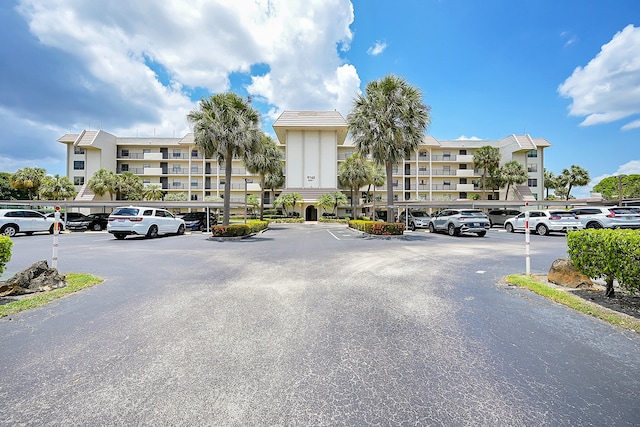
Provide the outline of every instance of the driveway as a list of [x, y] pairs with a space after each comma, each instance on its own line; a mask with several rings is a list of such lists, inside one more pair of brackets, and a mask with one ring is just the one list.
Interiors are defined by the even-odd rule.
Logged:
[[[1, 319], [0, 423], [8, 425], [168, 425], [263, 426], [360, 425], [637, 425], [640, 419], [640, 337], [541, 298], [529, 292], [500, 284], [503, 275], [524, 272], [524, 235], [492, 230], [484, 237], [454, 237], [417, 231], [401, 239], [368, 239], [339, 225], [280, 225], [251, 239], [224, 242], [209, 241], [203, 234], [118, 241], [106, 233], [64, 234], [60, 240], [58, 268], [63, 272], [84, 271], [104, 277], [106, 282], [38, 309]], [[15, 238], [14, 255], [3, 278], [37, 260], [51, 258], [51, 236], [45, 235]], [[532, 272], [546, 273], [554, 259], [566, 256], [565, 237], [561, 236], [531, 236]]]

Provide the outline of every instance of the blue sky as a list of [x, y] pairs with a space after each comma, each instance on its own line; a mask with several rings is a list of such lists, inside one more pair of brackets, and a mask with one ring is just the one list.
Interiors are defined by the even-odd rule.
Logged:
[[[588, 169], [594, 184], [604, 177], [621, 173], [640, 173], [640, 3], [636, 0], [483, 0], [405, 0], [397, 2], [378, 0], [295, 0], [173, 1], [4, 0], [0, 4], [0, 121], [0, 171], [12, 172], [27, 166], [43, 167], [51, 174], [66, 174], [64, 145], [55, 141], [64, 133], [100, 128], [119, 136], [181, 136], [191, 131], [185, 117], [201, 97], [230, 90], [244, 96], [250, 95], [263, 116], [263, 127], [272, 134], [271, 123], [284, 110], [338, 110], [346, 117], [357, 93], [369, 82], [391, 73], [402, 77], [423, 91], [425, 103], [432, 107], [432, 124], [427, 132], [438, 139], [476, 138], [497, 139], [513, 134], [529, 134], [547, 139], [554, 145], [546, 151], [546, 168], [557, 174], [574, 163]], [[577, 196], [588, 196], [589, 186], [571, 192]]]

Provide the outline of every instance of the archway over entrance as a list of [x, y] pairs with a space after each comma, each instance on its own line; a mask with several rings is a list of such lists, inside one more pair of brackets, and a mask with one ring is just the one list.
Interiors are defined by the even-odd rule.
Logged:
[[317, 210], [315, 206], [311, 205], [309, 205], [305, 210], [305, 221], [317, 221]]

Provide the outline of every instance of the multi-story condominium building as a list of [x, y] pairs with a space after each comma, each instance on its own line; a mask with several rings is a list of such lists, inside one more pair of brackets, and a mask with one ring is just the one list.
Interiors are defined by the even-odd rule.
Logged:
[[[100, 130], [63, 135], [58, 141], [67, 144], [67, 176], [75, 184], [80, 200], [99, 200], [87, 187], [87, 182], [97, 170], [103, 168], [120, 173], [127, 171], [138, 175], [145, 185], [158, 185], [168, 193], [184, 193], [190, 201], [204, 201], [207, 196], [223, 196], [225, 172], [215, 159], [206, 158], [191, 133], [179, 138], [118, 137]], [[394, 201], [440, 201], [447, 202], [472, 199], [482, 194], [481, 183], [482, 171], [474, 167], [473, 158], [476, 150], [487, 145], [498, 148], [501, 155], [501, 165], [514, 159], [524, 165], [529, 173], [528, 182], [510, 191], [508, 197], [504, 188], [486, 195], [493, 200], [517, 199], [522, 200], [534, 200], [543, 195], [544, 149], [551, 145], [547, 140], [526, 135], [511, 135], [499, 140], [438, 140], [431, 136], [425, 136], [420, 147], [393, 170]], [[348, 125], [340, 113], [333, 111], [286, 111], [274, 122], [273, 127], [284, 156], [285, 186], [274, 195], [267, 191], [265, 195], [265, 204], [270, 205], [278, 194], [296, 192], [303, 196], [302, 211], [306, 219], [317, 219], [316, 200], [322, 194], [340, 191], [337, 177], [339, 164], [355, 151], [354, 145], [348, 138]], [[260, 195], [259, 179], [246, 171], [241, 159], [234, 159], [232, 167], [231, 202], [245, 203], [245, 194]], [[376, 199], [386, 204], [386, 186], [373, 189]], [[341, 214], [350, 213], [348, 208], [343, 208]]]

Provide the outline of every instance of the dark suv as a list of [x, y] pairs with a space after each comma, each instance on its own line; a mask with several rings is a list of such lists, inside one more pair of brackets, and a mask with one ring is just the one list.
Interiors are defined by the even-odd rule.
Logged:
[[[207, 231], [207, 225], [206, 212], [192, 212], [185, 214], [182, 218], [185, 223], [186, 229], [191, 230]], [[209, 219], [209, 226], [217, 225], [217, 216], [214, 214], [210, 214]]]

